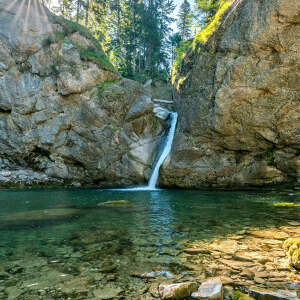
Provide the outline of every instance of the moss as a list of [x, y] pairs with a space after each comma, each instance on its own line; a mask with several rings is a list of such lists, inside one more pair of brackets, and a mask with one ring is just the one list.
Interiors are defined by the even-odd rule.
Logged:
[[201, 45], [204, 45], [208, 40], [216, 31], [220, 25], [224, 14], [230, 6], [233, 0], [219, 0], [217, 3], [217, 10], [210, 23], [207, 24], [203, 29], [198, 32], [193, 40], [189, 40], [187, 41], [181, 42], [179, 47], [176, 51], [176, 57], [174, 63], [172, 67], [172, 82], [174, 83], [176, 79], [177, 73], [176, 75], [177, 70], [180, 65], [181, 61], [182, 61], [189, 51], [194, 51], [197, 49], [201, 49]]
[[287, 249], [287, 254], [289, 258], [289, 263], [291, 268], [292, 267], [298, 270], [300, 269], [300, 237], [295, 237], [297, 238], [290, 238], [285, 241], [283, 245], [283, 248]]
[[114, 69], [113, 65], [111, 64], [104, 53], [103, 54], [96, 52], [85, 51], [81, 51], [80, 54], [80, 56], [82, 60], [91, 61], [97, 64], [99, 67], [104, 69], [113, 71]]
[[270, 150], [267, 154], [267, 164], [270, 165], [274, 165], [275, 153], [273, 149], [271, 152]]
[[239, 291], [235, 291], [232, 296], [232, 299], [235, 300], [254, 300], [254, 298], [250, 297], [250, 296]]
[[201, 31], [197, 33], [193, 42], [193, 43], [195, 47], [197, 43], [206, 43], [210, 36], [217, 30], [220, 25], [222, 18], [223, 15], [230, 6], [231, 4], [231, 0], [220, 0], [218, 3], [218, 8], [211, 22], [204, 27]]
[[277, 202], [273, 204], [275, 205], [273, 206], [278, 207], [296, 207], [300, 205], [298, 204], [297, 204], [290, 202]]

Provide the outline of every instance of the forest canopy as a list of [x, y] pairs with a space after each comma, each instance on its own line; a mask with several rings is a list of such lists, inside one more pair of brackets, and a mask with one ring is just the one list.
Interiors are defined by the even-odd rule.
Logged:
[[[145, 82], [146, 78], [165, 79], [169, 76], [170, 67], [176, 59], [176, 54], [182, 45], [186, 45], [186, 41], [195, 35], [213, 16], [218, 4], [217, 0], [177, 0], [175, 5], [174, 0], [43, 0], [44, 4], [56, 14], [78, 23], [88, 28], [103, 47], [110, 60], [123, 76]], [[179, 8], [176, 16], [175, 12], [176, 4]], [[178, 26], [174, 31], [174, 23]]]

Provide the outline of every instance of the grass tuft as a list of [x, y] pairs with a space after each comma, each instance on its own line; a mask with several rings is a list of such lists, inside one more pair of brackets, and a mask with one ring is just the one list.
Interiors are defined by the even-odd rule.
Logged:
[[104, 69], [113, 71], [114, 69], [114, 67], [109, 61], [104, 53], [103, 54], [96, 52], [85, 51], [81, 51], [80, 54], [81, 59], [87, 61], [91, 61], [97, 64], [99, 67]]

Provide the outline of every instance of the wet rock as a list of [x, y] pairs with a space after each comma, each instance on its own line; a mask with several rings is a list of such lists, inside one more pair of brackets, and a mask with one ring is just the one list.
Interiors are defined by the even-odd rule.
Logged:
[[159, 294], [162, 300], [163, 299], [183, 299], [190, 296], [197, 288], [197, 284], [194, 282], [183, 282], [185, 283], [164, 284], [160, 284], [159, 287]]
[[192, 297], [196, 299], [207, 299], [222, 300], [223, 296], [223, 288], [222, 281], [218, 278], [214, 278], [206, 281], [201, 284], [197, 292], [192, 293]]
[[256, 288], [250, 288], [249, 291], [250, 296], [251, 296], [258, 300], [283, 300], [287, 299], [292, 300], [298, 300], [296, 291], [280, 290], [273, 291], [275, 290], [273, 290], [263, 289], [255, 287]]
[[289, 260], [290, 266], [296, 269], [299, 269], [300, 271], [300, 237], [295, 237], [297, 238], [290, 238], [285, 241], [282, 248], [287, 249], [287, 253]]

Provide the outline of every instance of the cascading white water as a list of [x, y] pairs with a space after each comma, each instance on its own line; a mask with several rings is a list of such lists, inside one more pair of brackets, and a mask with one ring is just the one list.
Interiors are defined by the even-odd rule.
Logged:
[[159, 157], [156, 161], [154, 168], [152, 172], [147, 186], [138, 187], [122, 189], [115, 189], [113, 190], [124, 191], [147, 191], [155, 190], [159, 174], [159, 170], [164, 161], [169, 153], [170, 153], [175, 133], [178, 115], [176, 112], [170, 112], [169, 115], [169, 130], [164, 140], [163, 145], [163, 149]]
[[160, 168], [169, 153], [170, 153], [175, 133], [175, 130], [177, 122], [178, 114], [175, 112], [170, 112], [170, 118], [169, 123], [170, 121], [170, 126], [165, 142], [163, 150], [158, 159], [155, 165], [150, 178], [148, 184], [146, 188], [149, 189], [155, 189], [157, 182]]

